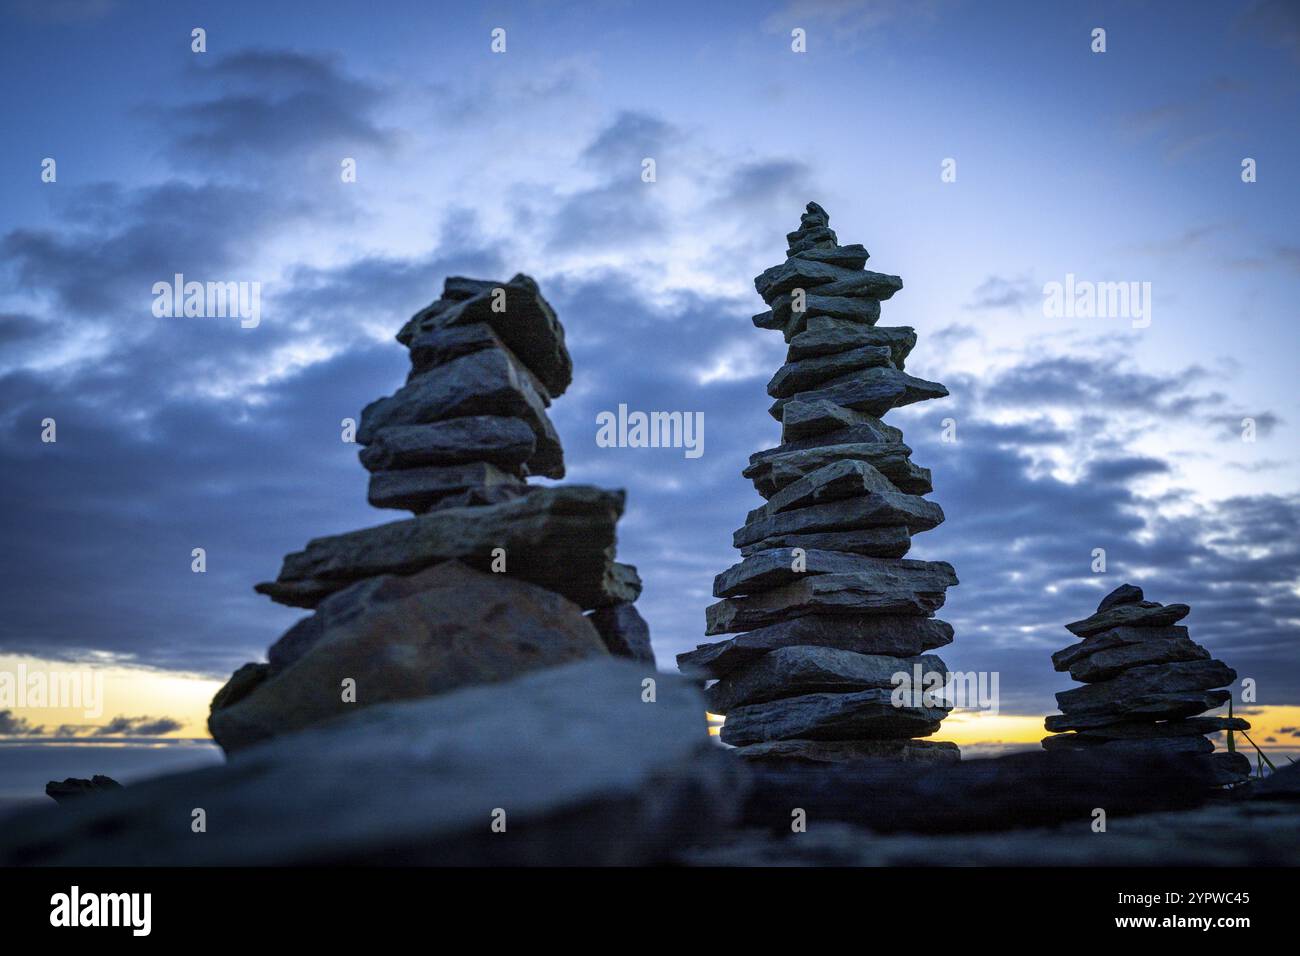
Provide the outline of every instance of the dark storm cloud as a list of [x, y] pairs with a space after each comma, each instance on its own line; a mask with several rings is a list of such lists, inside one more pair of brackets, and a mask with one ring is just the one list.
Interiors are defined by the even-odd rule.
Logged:
[[[599, 184], [563, 196], [552, 216], [548, 248], [558, 251], [637, 246], [665, 233], [668, 221], [658, 196], [657, 177], [673, 175], [672, 160], [679, 152], [683, 134], [655, 116], [643, 112], [623, 111], [616, 115], [581, 151], [580, 163], [599, 177]], [[643, 160], [652, 159], [656, 165], [656, 182], [643, 182]]]
[[[316, 212], [313, 206], [255, 188], [207, 183], [195, 184], [174, 181], [135, 190], [97, 189], [92, 202], [109, 227], [96, 223], [83, 228], [78, 204], [66, 208], [60, 229], [14, 229], [0, 238], [0, 256], [18, 284], [53, 298], [65, 321], [72, 321], [69, 312], [98, 317], [108, 312], [152, 318], [153, 282], [171, 279], [176, 271], [195, 277], [227, 277], [246, 263], [249, 247], [271, 227], [281, 228]], [[248, 281], [263, 277], [249, 274]]]
[[280, 50], [251, 50], [220, 58], [210, 70], [196, 69], [194, 75], [221, 90], [217, 96], [161, 110], [160, 120], [171, 138], [170, 153], [183, 162], [209, 168], [236, 156], [266, 164], [267, 160], [301, 169], [301, 157], [322, 147], [384, 147], [393, 144], [396, 134], [379, 126], [373, 115], [384, 99], [384, 91], [345, 72], [338, 58]]
[[43, 324], [37, 319], [28, 315], [14, 314], [0, 314], [0, 346], [7, 348], [39, 339], [43, 330]]
[[681, 132], [660, 118], [644, 112], [621, 111], [594, 138], [582, 151], [581, 159], [604, 174], [617, 175], [630, 168], [639, 172], [642, 158], [661, 155], [673, 143], [680, 140]]
[[106, 724], [95, 729], [94, 736], [134, 736], [143, 737], [160, 736], [180, 729], [184, 725], [179, 721], [169, 717], [156, 718], [145, 716], [131, 717], [118, 715]]
[[10, 709], [0, 710], [0, 736], [40, 736], [44, 731], [44, 726], [31, 724], [28, 719], [15, 715]]

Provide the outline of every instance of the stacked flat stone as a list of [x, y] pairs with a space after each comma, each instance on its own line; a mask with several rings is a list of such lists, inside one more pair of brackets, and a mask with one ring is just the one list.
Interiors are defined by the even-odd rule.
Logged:
[[[450, 277], [439, 299], [410, 319], [396, 337], [410, 350], [411, 370], [404, 387], [364, 408], [357, 434], [361, 461], [371, 473], [369, 501], [376, 506], [411, 510], [414, 517], [310, 541], [303, 551], [286, 555], [278, 578], [255, 588], [281, 604], [314, 609], [269, 647], [266, 660], [240, 667], [213, 699], [208, 726], [215, 740], [229, 753], [338, 716], [361, 706], [439, 694], [468, 685], [494, 682], [592, 656], [615, 655], [655, 666], [648, 628], [633, 605], [642, 588], [635, 568], [615, 561], [616, 526], [624, 508], [624, 493], [587, 486], [528, 486], [527, 476], [564, 477], [563, 449], [545, 410], [572, 382], [572, 366], [562, 326], [532, 279], [520, 274], [506, 282]], [[343, 679], [351, 681], [356, 696], [346, 700], [339, 690]]]
[[585, 486], [528, 486], [527, 475], [564, 476], [563, 448], [545, 410], [572, 381], [572, 365], [561, 325], [532, 278], [521, 274], [506, 282], [453, 277], [446, 279], [442, 296], [407, 322], [396, 338], [410, 350], [411, 370], [404, 387], [364, 408], [357, 434], [362, 464], [371, 472], [369, 499], [375, 506], [408, 509], [417, 517], [309, 542], [305, 550], [287, 555], [278, 578], [255, 588], [280, 603], [306, 608], [359, 580], [383, 574], [410, 574], [451, 559], [482, 570], [492, 570], [494, 554], [504, 559], [508, 575], [557, 591], [584, 609], [609, 608], [636, 600], [641, 588], [635, 568], [614, 561], [615, 525], [623, 510], [624, 493]]
[[942, 700], [893, 702], [894, 674], [947, 675], [942, 659], [925, 652], [952, 642], [952, 626], [932, 617], [957, 579], [949, 563], [906, 560], [912, 534], [936, 527], [944, 517], [939, 505], [922, 497], [932, 490], [929, 471], [912, 463], [900, 430], [880, 420], [892, 408], [949, 394], [942, 385], [907, 375], [902, 367], [917, 338], [909, 327], [877, 327], [881, 304], [903, 286], [899, 277], [864, 270], [868, 252], [859, 244], [840, 246], [824, 209], [810, 202], [799, 229], [788, 235], [787, 261], [757, 276], [754, 285], [771, 309], [753, 318], [757, 328], [780, 330], [789, 346], [787, 360], [768, 384], [772, 416], [782, 424], [782, 444], [752, 456], [744, 473], [767, 503], [751, 512], [733, 539], [744, 560], [716, 577], [713, 594], [722, 600], [706, 609], [707, 635], [738, 634], [678, 656], [680, 668], [717, 680], [707, 691], [711, 711], [727, 716], [720, 737], [746, 758], [768, 762], [836, 762], [881, 757], [918, 760], [959, 760], [957, 745], [916, 739], [935, 733], [948, 710]]
[[1055, 694], [1062, 714], [1047, 716], [1044, 727], [1053, 733], [1041, 742], [1045, 750], [1099, 748], [1109, 751], [1188, 755], [1206, 763], [1216, 784], [1228, 784], [1247, 779], [1251, 762], [1239, 753], [1216, 751], [1207, 735], [1251, 727], [1243, 718], [1199, 716], [1228, 702], [1236, 672], [1189, 638], [1187, 627], [1176, 624], [1191, 611], [1186, 604], [1163, 605], [1145, 600], [1141, 589], [1126, 583], [1105, 596], [1092, 616], [1064, 626], [1082, 640], [1053, 654], [1054, 667], [1085, 685]]
[[442, 297], [415, 315], [396, 336], [410, 350], [411, 368], [405, 388], [365, 408], [357, 440], [366, 446], [359, 457], [370, 473], [369, 502], [376, 507], [405, 509], [420, 514], [446, 507], [493, 504], [519, 497], [530, 489], [524, 480], [529, 473], [558, 479], [564, 476], [563, 452], [545, 409], [571, 384], [572, 367], [559, 321], [531, 278], [521, 274], [505, 283], [456, 277], [446, 279]]

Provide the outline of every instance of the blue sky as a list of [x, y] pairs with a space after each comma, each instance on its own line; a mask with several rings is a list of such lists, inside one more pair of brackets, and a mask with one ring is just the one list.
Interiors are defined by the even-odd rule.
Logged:
[[[951, 561], [961, 579], [942, 614], [958, 631], [944, 657], [954, 669], [1000, 671], [1004, 711], [1041, 716], [1068, 681], [1048, 660], [1106, 590], [1131, 579], [1157, 600], [1192, 604], [1192, 636], [1261, 685], [1261, 704], [1300, 705], [1300, 483], [1295, 442], [1300, 190], [1296, 190], [1300, 16], [1290, 3], [785, 3], [675, 4], [193, 3], [69, 1], [0, 7], [0, 70], [5, 146], [0, 161], [0, 473], [5, 501], [0, 653], [119, 663], [217, 679], [263, 651], [298, 615], [251, 592], [310, 538], [395, 519], [365, 504], [366, 477], [338, 424], [402, 382], [407, 357], [391, 336], [456, 273], [495, 279], [530, 272], [567, 326], [576, 383], [551, 409], [574, 481], [629, 489], [619, 548], [647, 582], [641, 604], [663, 667], [701, 640], [712, 576], [735, 561], [730, 535], [760, 499], [739, 474], [750, 454], [779, 440], [763, 388], [785, 355], [779, 335], [752, 328], [753, 276], [784, 258], [784, 238], [810, 198], [825, 206], [842, 242], [864, 242], [874, 268], [905, 280], [880, 321], [918, 329], [909, 372], [947, 383], [952, 398], [894, 413], [950, 520], [916, 540], [912, 556]], [[262, 324], [152, 317], [150, 287], [173, 275], [263, 283]], [[618, 407], [705, 412], [705, 453], [596, 447], [596, 413]], [[1152, 321], [1044, 318], [1042, 285], [1065, 278], [1152, 283]], [[208, 573], [190, 573], [191, 548], [207, 548]], [[55, 446], [38, 441], [45, 416], [59, 422]], [[358, 182], [340, 183], [341, 158], [357, 159]], [[507, 53], [489, 52], [492, 28], [507, 29]], [[1090, 573], [1094, 547], [1107, 548], [1108, 573]], [[1256, 443], [1239, 440], [1243, 416], [1259, 422]], [[193, 27], [207, 29], [207, 53], [190, 52]], [[790, 51], [792, 28], [807, 30], [808, 53]], [[57, 183], [40, 181], [42, 158], [57, 159]], [[1092, 28], [1107, 29], [1107, 52], [1090, 52]], [[1257, 160], [1258, 182], [1241, 182], [1242, 158]], [[958, 443], [939, 441], [943, 419], [957, 421]], [[642, 158], [656, 159], [657, 182], [640, 181]], [[957, 181], [941, 182], [940, 163], [956, 159]]]

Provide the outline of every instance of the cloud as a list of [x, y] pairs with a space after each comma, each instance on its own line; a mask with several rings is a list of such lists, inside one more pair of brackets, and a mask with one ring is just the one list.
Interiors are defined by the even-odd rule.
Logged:
[[989, 277], [974, 290], [972, 301], [965, 307], [970, 310], [986, 310], [1006, 308], [1021, 309], [1028, 306], [1041, 305], [1043, 298], [1042, 288], [1027, 276], [1008, 278], [994, 275]]
[[158, 110], [158, 118], [170, 138], [169, 153], [180, 162], [205, 169], [235, 161], [256, 163], [263, 172], [270, 168], [290, 166], [299, 174], [303, 158], [325, 148], [332, 149], [332, 166], [337, 169], [340, 149], [353, 156], [357, 149], [391, 148], [398, 138], [395, 131], [381, 127], [373, 117], [386, 98], [384, 90], [345, 72], [338, 57], [284, 50], [246, 50], [217, 59], [213, 68], [195, 71], [194, 78], [221, 91], [209, 98]]
[[156, 718], [145, 716], [131, 717], [119, 716], [94, 731], [94, 736], [138, 736], [142, 737], [161, 736], [179, 730], [184, 725], [179, 721], [168, 717]]
[[0, 737], [7, 736], [38, 736], [44, 733], [44, 725], [32, 725], [26, 718], [15, 715], [11, 710], [0, 710]]
[[945, 9], [952, 7], [950, 0], [841, 0], [789, 0], [762, 21], [762, 28], [768, 32], [787, 33], [795, 27], [809, 28], [811, 24], [821, 28], [821, 35], [831, 42], [855, 46], [868, 39], [879, 39], [888, 27], [912, 25], [917, 22], [934, 22]]
[[1219, 437], [1226, 441], [1241, 441], [1247, 420], [1253, 421], [1256, 435], [1260, 437], [1270, 437], [1281, 422], [1280, 418], [1272, 412], [1264, 412], [1253, 416], [1242, 414], [1214, 414], [1206, 416], [1205, 421], [1207, 425], [1216, 426], [1219, 430]]
[[[550, 218], [551, 224], [548, 246], [553, 249], [574, 250], [643, 245], [666, 233], [668, 219], [660, 201], [658, 175], [668, 175], [673, 157], [679, 152], [683, 134], [651, 114], [624, 110], [594, 136], [580, 154], [580, 161], [599, 177], [599, 184], [564, 195]], [[649, 159], [655, 162], [656, 182], [643, 181], [643, 161]]]

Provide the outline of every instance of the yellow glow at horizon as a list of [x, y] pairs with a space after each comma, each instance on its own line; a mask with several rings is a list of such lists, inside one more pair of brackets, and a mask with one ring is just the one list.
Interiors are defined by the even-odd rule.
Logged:
[[[87, 718], [81, 709], [52, 707], [11, 707], [15, 717], [26, 719], [33, 726], [43, 725], [47, 737], [62, 725], [83, 725], [78, 735], [89, 735], [118, 716], [159, 718], [169, 717], [182, 722], [181, 729], [159, 736], [160, 740], [183, 738], [208, 738], [206, 723], [209, 702], [223, 682], [198, 675], [137, 667], [122, 663], [84, 664], [15, 655], [0, 655], [0, 671], [17, 673], [19, 664], [25, 664], [28, 674], [39, 671], [91, 671], [103, 675], [103, 712], [98, 718]], [[31, 742], [39, 742], [40, 737], [30, 737]]]
[[[1019, 744], [1038, 744], [1048, 733], [1044, 728], [1044, 716], [1009, 714], [992, 714], [977, 711], [955, 710], [944, 721], [941, 730], [928, 739], [949, 741], [960, 745]], [[1245, 718], [1252, 727], [1247, 732], [1257, 745], [1266, 752], [1294, 753], [1300, 755], [1300, 738], [1280, 731], [1284, 728], [1300, 729], [1300, 705], [1258, 706], [1235, 706], [1234, 715]], [[709, 713], [707, 717], [710, 735], [716, 736], [725, 718]], [[1237, 748], [1241, 753], [1253, 754], [1255, 750], [1238, 734]], [[1218, 748], [1223, 749], [1226, 735], [1217, 733], [1210, 738]], [[1226, 716], [1226, 707], [1213, 712], [1213, 716]]]

